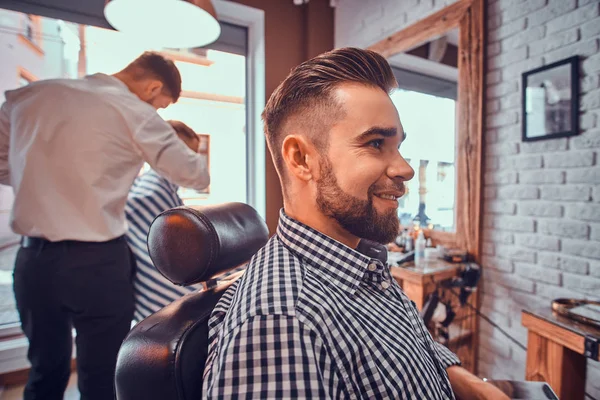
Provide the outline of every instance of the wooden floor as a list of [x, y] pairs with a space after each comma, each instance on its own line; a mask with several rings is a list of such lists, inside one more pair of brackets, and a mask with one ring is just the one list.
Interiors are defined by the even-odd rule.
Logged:
[[[4, 388], [0, 388], [0, 400], [21, 400], [23, 397], [23, 393], [24, 385], [20, 385], [18, 386], [11, 386]], [[72, 373], [65, 395], [64, 400], [79, 400], [80, 396], [77, 387], [77, 373]]]

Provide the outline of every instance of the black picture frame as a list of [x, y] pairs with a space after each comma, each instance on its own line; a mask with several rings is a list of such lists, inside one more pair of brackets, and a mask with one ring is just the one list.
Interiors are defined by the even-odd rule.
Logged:
[[579, 57], [575, 56], [535, 69], [522, 73], [522, 141], [534, 141], [574, 136], [579, 134]]

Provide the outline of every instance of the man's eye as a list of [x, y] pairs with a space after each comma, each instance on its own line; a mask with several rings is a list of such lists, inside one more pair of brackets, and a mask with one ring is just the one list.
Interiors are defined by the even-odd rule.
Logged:
[[382, 146], [384, 142], [384, 140], [382, 139], [375, 139], [377, 140], [373, 140], [369, 142], [368, 141], [368, 145], [377, 149], [380, 149]]

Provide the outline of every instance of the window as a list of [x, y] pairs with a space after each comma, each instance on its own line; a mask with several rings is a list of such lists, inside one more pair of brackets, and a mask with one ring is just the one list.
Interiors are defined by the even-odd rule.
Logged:
[[[0, 59], [9, 62], [18, 71], [17, 79], [0, 79], [0, 103], [4, 102], [3, 91], [28, 84], [35, 80], [63, 77], [72, 78], [97, 72], [114, 73], [145, 50], [160, 50], [175, 60], [183, 76], [184, 92], [178, 103], [160, 112], [165, 119], [179, 119], [193, 128], [202, 138], [202, 148], [209, 158], [211, 185], [209, 189], [200, 193], [183, 188], [181, 194], [187, 204], [205, 204], [232, 201], [246, 202], [253, 206], [264, 216], [264, 144], [259, 114], [264, 104], [264, 73], [263, 16], [246, 12], [245, 17], [235, 17], [235, 21], [246, 21], [251, 28], [241, 27], [222, 22], [222, 34], [219, 41], [204, 49], [179, 50], [152, 49], [143, 44], [130, 41], [118, 32], [35, 16], [30, 19], [24, 14], [0, 9], [0, 29], [0, 38], [11, 46], [0, 48]], [[19, 325], [12, 289], [12, 271], [19, 238], [9, 229], [9, 218], [13, 200], [11, 187], [0, 186], [0, 331], [11, 325]], [[48, 32], [56, 32], [56, 36], [44, 35], [42, 39], [51, 43], [41, 57], [31, 57], [31, 53], [24, 41], [30, 42], [25, 26], [19, 31], [8, 27], [37, 21], [39, 27], [43, 23]], [[225, 17], [240, 10], [234, 10], [238, 5], [216, 5], [220, 16]], [[34, 39], [39, 38], [34, 23], [31, 34]], [[247, 79], [249, 68], [253, 68], [251, 80]], [[249, 37], [249, 29], [254, 29], [254, 36]], [[253, 52], [249, 51], [249, 43], [253, 43]], [[68, 33], [69, 41], [63, 39]]]
[[399, 217], [403, 226], [407, 227], [413, 224], [445, 231], [453, 231], [455, 227], [455, 175], [456, 129], [456, 83], [408, 71], [395, 69], [395, 74], [401, 86], [390, 97], [398, 110], [403, 127], [407, 135], [406, 141], [402, 144], [400, 152], [409, 162], [415, 171], [415, 177], [407, 183], [407, 194], [399, 204]]
[[[247, 82], [246, 78], [247, 58], [244, 52], [247, 40], [245, 29], [223, 23], [223, 39], [232, 38], [226, 48], [217, 44], [201, 49], [157, 49], [174, 61], [182, 76], [182, 93], [178, 102], [158, 112], [166, 120], [179, 120], [187, 124], [199, 134], [208, 136], [210, 145], [210, 168], [211, 182], [210, 189], [201, 193], [193, 190], [182, 188], [180, 194], [185, 204], [191, 205], [236, 202], [252, 203], [248, 193], [249, 163], [253, 162], [254, 155], [249, 156], [247, 121], [246, 91]], [[125, 40], [121, 33], [100, 28], [85, 26], [87, 73], [104, 72], [117, 72], [145, 49], [142, 44]], [[240, 45], [236, 48], [232, 45], [237, 37]], [[227, 34], [232, 31], [236, 32], [237, 36]]]
[[247, 193], [247, 167], [246, 108], [245, 102], [246, 92], [246, 56], [215, 50], [206, 50], [204, 59], [209, 62], [197, 63], [174, 59], [182, 75], [183, 86], [182, 96], [177, 103], [159, 112], [165, 119], [174, 119], [183, 121], [198, 133], [208, 137], [210, 145], [210, 165], [211, 185], [209, 191], [198, 192], [182, 189], [180, 194], [186, 205], [211, 204], [234, 201], [241, 202], [248, 202]]

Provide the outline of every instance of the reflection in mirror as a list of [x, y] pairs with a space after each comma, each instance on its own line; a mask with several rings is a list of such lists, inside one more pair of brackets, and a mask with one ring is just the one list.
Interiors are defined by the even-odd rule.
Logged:
[[415, 178], [407, 183], [407, 194], [400, 200], [398, 211], [402, 226], [408, 228], [417, 225], [443, 231], [455, 232], [456, 172], [455, 168], [456, 146], [457, 87], [458, 73], [458, 27], [445, 35], [422, 44], [403, 53], [393, 55], [389, 60], [399, 85], [398, 89], [392, 93], [391, 98], [397, 109], [407, 137], [400, 150], [403, 157], [408, 160], [415, 171]]

